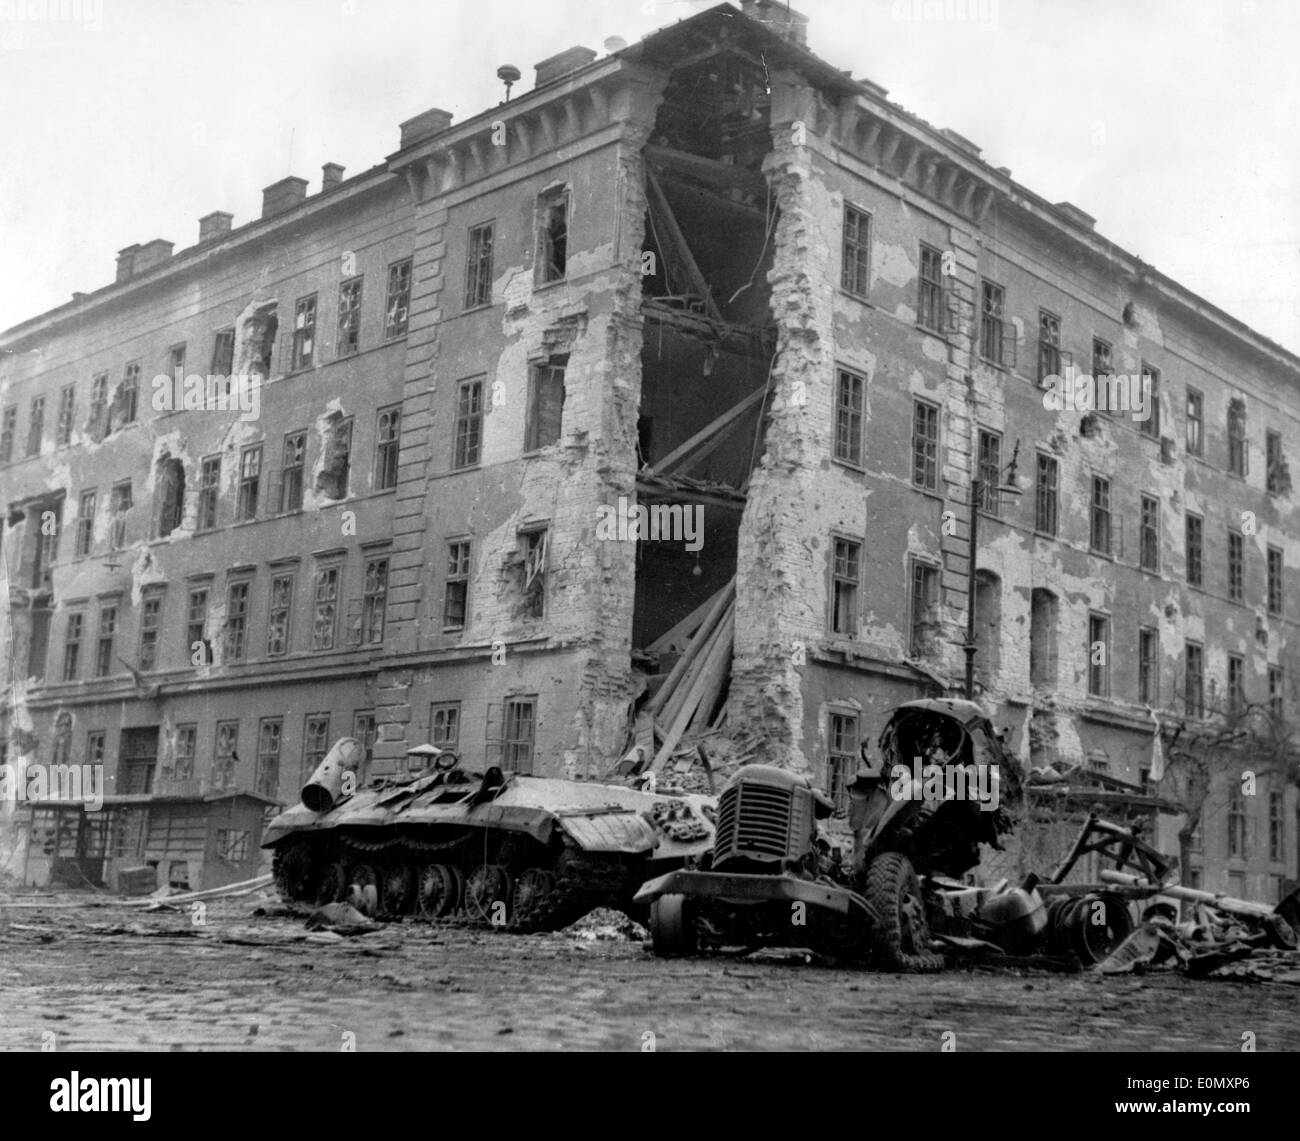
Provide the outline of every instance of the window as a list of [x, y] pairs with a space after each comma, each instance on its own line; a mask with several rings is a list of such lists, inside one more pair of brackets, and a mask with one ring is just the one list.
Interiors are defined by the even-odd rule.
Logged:
[[1240, 531], [1230, 530], [1228, 534], [1228, 558], [1227, 575], [1229, 600], [1239, 602], [1244, 601], [1244, 560], [1245, 552], [1244, 537]]
[[218, 859], [228, 863], [243, 863], [248, 859], [250, 835], [248, 829], [217, 829], [215, 836], [215, 854]]
[[1188, 386], [1186, 393], [1186, 449], [1189, 455], [1203, 457], [1204, 437], [1204, 396], [1198, 389]]
[[96, 442], [102, 440], [107, 431], [108, 407], [107, 389], [108, 379], [107, 374], [101, 373], [92, 377], [91, 402], [91, 409], [87, 427], [88, 432]]
[[76, 610], [68, 613], [65, 634], [63, 682], [76, 680], [79, 665], [84, 623], [84, 613]]
[[389, 266], [385, 310], [385, 340], [390, 340], [407, 335], [412, 267], [412, 260], [407, 258]]
[[837, 372], [836, 408], [835, 459], [858, 466], [862, 465], [862, 432], [865, 382], [864, 377], [840, 368]]
[[233, 369], [235, 334], [233, 327], [217, 331], [214, 336], [214, 344], [210, 372], [214, 375], [220, 377], [229, 376]]
[[1092, 344], [1092, 374], [1095, 380], [1099, 381], [1102, 377], [1110, 376], [1112, 372], [1112, 345], [1106, 340], [1094, 337]]
[[374, 746], [377, 739], [377, 731], [376, 718], [373, 711], [356, 711], [354, 715], [352, 736], [362, 745], [364, 757], [364, 763], [368, 772], [370, 763], [373, 759]]
[[305, 784], [323, 760], [329, 749], [330, 717], [329, 713], [307, 714], [304, 725], [303, 752], [300, 783]]
[[397, 487], [401, 411], [399, 405], [379, 410], [378, 415], [375, 484], [375, 490], [388, 490]]
[[362, 285], [363, 278], [357, 277], [340, 284], [338, 319], [337, 357], [343, 357], [354, 354], [359, 350], [359, 339]]
[[239, 722], [234, 721], [217, 722], [216, 731], [212, 784], [217, 790], [234, 788], [235, 784], [235, 773], [238, 760], [237, 745]]
[[1204, 696], [1204, 647], [1198, 643], [1187, 641], [1185, 645], [1185, 677], [1184, 700], [1186, 716], [1193, 718], [1203, 718], [1205, 713]]
[[74, 545], [74, 553], [76, 557], [86, 557], [91, 553], [93, 542], [93, 530], [98, 491], [91, 489], [80, 493]]
[[1245, 708], [1245, 659], [1240, 655], [1230, 653], [1227, 657], [1228, 675], [1228, 715], [1235, 717], [1243, 713]]
[[188, 661], [195, 666], [206, 666], [212, 664], [211, 644], [207, 636], [209, 591], [207, 587], [190, 588], [187, 601], [186, 644], [185, 650]]
[[848, 787], [856, 773], [859, 753], [859, 719], [857, 713], [841, 712], [830, 712], [828, 731], [828, 758], [826, 784], [827, 794], [834, 804], [834, 815], [847, 816], [849, 805]]
[[469, 540], [448, 542], [448, 556], [443, 618], [443, 630], [463, 629], [467, 622], [467, 609], [471, 545]]
[[124, 780], [119, 781], [118, 791], [129, 793], [150, 793], [152, 789], [158, 751], [158, 726], [125, 728], [121, 731], [119, 764]]
[[132, 505], [132, 490], [130, 481], [124, 481], [112, 486], [110, 505], [111, 523], [110, 536], [112, 549], [117, 550], [123, 549], [126, 544], [126, 529], [127, 515]]
[[549, 531], [545, 528], [537, 528], [520, 533], [523, 552], [523, 582], [524, 616], [530, 618], [543, 618], [545, 613], [547, 556]]
[[1061, 376], [1060, 316], [1044, 309], [1039, 309], [1038, 362], [1038, 380], [1041, 384], [1048, 376]]
[[30, 408], [29, 428], [26, 451], [27, 457], [39, 455], [42, 441], [44, 424], [44, 407], [45, 401], [43, 396], [32, 397]]
[[1228, 473], [1244, 477], [1247, 471], [1246, 411], [1244, 399], [1236, 398], [1229, 400], [1227, 422], [1228, 444]]
[[509, 771], [531, 773], [533, 768], [536, 704], [534, 699], [518, 699], [505, 702], [504, 768]]
[[913, 466], [912, 478], [914, 486], [929, 491], [938, 491], [939, 429], [939, 410], [936, 406], [917, 399], [914, 403], [913, 429], [912, 436]]
[[99, 607], [98, 624], [98, 634], [96, 650], [95, 677], [105, 677], [111, 674], [114, 655], [114, 645], [117, 626], [117, 604], [105, 603]]
[[251, 585], [247, 579], [229, 583], [223, 645], [223, 662], [237, 662], [244, 659], [247, 646], [247, 632], [249, 605], [249, 597]]
[[1283, 716], [1283, 669], [1279, 666], [1268, 666], [1268, 703], [1270, 715], [1275, 719], [1280, 720]]
[[430, 711], [429, 743], [446, 750], [456, 751], [459, 747], [460, 702], [455, 702], [432, 703]]
[[212, 456], [201, 460], [200, 481], [197, 505], [196, 522], [196, 530], [201, 531], [214, 529], [217, 524], [217, 515], [221, 462], [221, 456]]
[[75, 411], [75, 385], [69, 384], [61, 389], [56, 439], [57, 445], [62, 446], [70, 444], [72, 434]]
[[909, 656], [924, 657], [932, 648], [938, 633], [938, 610], [940, 573], [938, 567], [913, 559], [911, 573]]
[[164, 452], [155, 466], [155, 495], [157, 506], [156, 537], [166, 537], [182, 524], [184, 511], [185, 489], [184, 467], [182, 461]]
[[976, 654], [974, 660], [977, 678], [983, 689], [991, 688], [1001, 669], [1002, 591], [1001, 578], [996, 573], [980, 568], [975, 575], [974, 609]]
[[980, 354], [985, 360], [997, 365], [1004, 365], [1004, 290], [1001, 286], [985, 280], [982, 284], [982, 304]]
[[480, 460], [483, 415], [482, 398], [483, 381], [479, 380], [461, 381], [458, 388], [453, 470], [459, 470], [477, 465]]
[[1267, 606], [1269, 614], [1278, 615], [1283, 614], [1283, 551], [1279, 548], [1271, 546], [1267, 548]]
[[1159, 699], [1159, 632], [1153, 627], [1140, 627], [1138, 642], [1138, 703], [1150, 706], [1157, 706]]
[[183, 382], [185, 377], [186, 359], [186, 344], [182, 342], [170, 347], [167, 355], [168, 365], [167, 375], [174, 380]]
[[138, 669], [143, 672], [151, 671], [157, 667], [157, 650], [160, 634], [163, 593], [160, 588], [148, 588], [142, 597], [138, 662]]
[[285, 654], [289, 648], [293, 585], [293, 575], [281, 575], [273, 578], [271, 582], [268, 612], [268, 631], [266, 652], [268, 656], [277, 656]]
[[1030, 654], [1029, 662], [1031, 685], [1053, 687], [1056, 683], [1057, 665], [1057, 627], [1058, 601], [1054, 592], [1041, 588], [1034, 588], [1031, 593]]
[[255, 783], [255, 791], [263, 796], [276, 797], [279, 785], [279, 766], [282, 729], [282, 719], [278, 717], [262, 719], [260, 723]]
[[1092, 480], [1092, 488], [1090, 522], [1090, 549], [1095, 553], [1107, 556], [1111, 554], [1110, 480], [1104, 477], [1094, 476]]
[[918, 309], [918, 325], [933, 331], [940, 331], [942, 327], [942, 258], [941, 251], [922, 244], [920, 248], [920, 263]]
[[836, 537], [833, 541], [832, 589], [830, 623], [831, 633], [849, 637], [856, 637], [858, 620], [858, 594], [860, 583], [860, 544]]
[[526, 429], [525, 450], [530, 452], [552, 445], [559, 441], [561, 435], [562, 413], [565, 395], [565, 361], [533, 364], [531, 371], [530, 391]]
[[87, 763], [94, 765], [102, 765], [105, 760], [106, 733], [102, 730], [88, 731], [86, 757]]
[[241, 451], [240, 477], [237, 502], [236, 521], [250, 521], [256, 518], [259, 491], [262, 456], [262, 444], [245, 446]]
[[329, 415], [327, 437], [323, 447], [324, 461], [316, 474], [315, 491], [330, 499], [341, 499], [347, 496], [350, 473], [353, 432], [353, 417], [344, 417], [336, 410]]
[[1227, 854], [1229, 858], [1244, 858], [1246, 846], [1246, 815], [1244, 797], [1240, 784], [1234, 781], [1229, 787], [1228, 794], [1227, 821]]
[[36, 507], [29, 508], [28, 515], [34, 520], [40, 518], [39, 536], [36, 543], [32, 571], [32, 589], [47, 590], [52, 587], [51, 568], [56, 560], [60, 531], [62, 500], [46, 501], [43, 509]]
[[315, 575], [312, 644], [312, 650], [331, 650], [334, 645], [339, 587], [340, 567], [336, 564], [317, 568]]
[[1185, 517], [1186, 578], [1189, 585], [1199, 587], [1203, 585], [1203, 520], [1201, 516], [1189, 513]]
[[303, 430], [286, 434], [284, 438], [283, 458], [280, 487], [279, 512], [283, 514], [302, 510], [303, 496], [306, 434]]
[[1058, 503], [1059, 463], [1054, 457], [1038, 452], [1037, 460], [1035, 514], [1035, 529], [1044, 535], [1055, 536], [1058, 531]]
[[1159, 503], [1158, 498], [1143, 494], [1140, 498], [1140, 566], [1143, 571], [1159, 572]]
[[17, 410], [16, 406], [9, 406], [4, 408], [0, 422], [0, 463], [8, 464], [12, 462], [16, 429], [16, 422]]
[[464, 309], [471, 309], [491, 303], [494, 236], [494, 223], [487, 222], [470, 229], [468, 235]]
[[125, 365], [124, 375], [118, 397], [114, 402], [119, 409], [121, 426], [137, 421], [138, 405], [140, 366], [138, 360]]
[[1150, 365], [1145, 361], [1141, 361], [1142, 384], [1149, 387], [1149, 416], [1144, 420], [1139, 422], [1139, 429], [1142, 433], [1154, 438], [1160, 438], [1159, 391], [1160, 373], [1158, 369]]
[[1271, 862], [1282, 862], [1285, 857], [1285, 841], [1283, 823], [1283, 793], [1277, 790], [1270, 790], [1268, 796], [1269, 852], [1269, 858]]
[[999, 487], [1001, 472], [1000, 452], [1001, 436], [993, 432], [982, 430], [979, 433], [979, 477], [981, 484], [981, 491], [979, 499], [980, 508], [993, 516], [1000, 514], [1000, 498]]
[[845, 204], [844, 211], [841, 288], [860, 297], [866, 297], [869, 290], [869, 275], [871, 220], [870, 214]]
[[316, 322], [317, 294], [312, 294], [297, 301], [295, 307], [291, 362], [291, 368], [295, 370], [310, 368], [313, 363]]
[[1266, 490], [1271, 495], [1279, 495], [1283, 493], [1285, 484], [1289, 482], [1286, 477], [1286, 467], [1283, 450], [1282, 436], [1280, 432], [1272, 429], [1266, 431]]
[[197, 736], [197, 725], [193, 724], [177, 725], [175, 734], [173, 756], [174, 760], [173, 775], [175, 780], [180, 781], [193, 779]]
[[1089, 614], [1088, 625], [1088, 658], [1089, 664], [1088, 691], [1091, 696], [1109, 697], [1110, 681], [1109, 658], [1109, 617], [1094, 612]]
[[365, 565], [362, 617], [362, 643], [376, 646], [383, 641], [385, 623], [387, 583], [389, 561], [386, 557], [367, 561]]
[[543, 196], [539, 201], [539, 233], [538, 244], [539, 258], [537, 279], [540, 284], [562, 280], [566, 276], [567, 260], [569, 195], [566, 189]]

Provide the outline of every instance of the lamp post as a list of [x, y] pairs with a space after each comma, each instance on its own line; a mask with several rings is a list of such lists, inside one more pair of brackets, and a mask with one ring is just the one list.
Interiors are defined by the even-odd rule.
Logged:
[[[986, 483], [982, 478], [976, 477], [971, 481], [970, 506], [970, 529], [968, 571], [968, 594], [965, 643], [963, 647], [965, 658], [964, 695], [967, 700], [974, 700], [974, 670], [976, 650], [975, 623], [976, 619], [975, 610], [978, 540], [978, 521]], [[1017, 473], [1019, 441], [1017, 440], [1010, 463], [1005, 468], [1008, 474], [1006, 483], [995, 488], [997, 492], [1019, 496], [1021, 492], [1017, 484]]]

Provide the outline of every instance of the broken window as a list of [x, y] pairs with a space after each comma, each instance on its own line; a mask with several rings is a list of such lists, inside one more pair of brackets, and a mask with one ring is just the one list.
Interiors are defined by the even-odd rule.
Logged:
[[412, 259], [407, 258], [389, 266], [385, 312], [385, 339], [390, 340], [406, 335], [408, 327], [412, 269]]
[[1268, 668], [1268, 707], [1272, 717], [1279, 720], [1283, 717], [1283, 667], [1271, 665]]
[[1111, 556], [1111, 529], [1110, 480], [1104, 477], [1094, 476], [1092, 480], [1092, 489], [1090, 513], [1090, 549], [1095, 553], [1106, 556]]
[[362, 745], [365, 765], [367, 771], [372, 760], [374, 747], [377, 737], [377, 727], [376, 718], [373, 710], [366, 710], [354, 712], [352, 736]]
[[315, 574], [312, 644], [312, 650], [328, 650], [333, 648], [335, 636], [340, 573], [339, 564], [318, 567]]
[[1267, 581], [1266, 587], [1267, 609], [1271, 615], [1281, 615], [1283, 611], [1283, 551], [1279, 548], [1270, 545], [1267, 549], [1266, 577]]
[[258, 444], [246, 446], [241, 450], [240, 475], [237, 501], [236, 522], [249, 521], [256, 518], [259, 492], [262, 455], [262, 445]]
[[261, 718], [259, 729], [259, 737], [255, 781], [255, 791], [264, 796], [276, 797], [279, 786], [279, 767], [282, 730], [282, 717]]
[[343, 357], [354, 354], [359, 350], [359, 337], [363, 278], [357, 277], [340, 284], [338, 320], [337, 355]]
[[209, 591], [207, 587], [194, 587], [189, 591], [187, 606], [186, 641], [185, 652], [187, 660], [193, 665], [211, 665], [213, 660], [210, 641], [207, 637]]
[[125, 367], [123, 379], [114, 400], [114, 411], [118, 427], [136, 422], [138, 409], [140, 366], [139, 361], [129, 362]]
[[87, 738], [87, 750], [86, 755], [87, 763], [94, 765], [102, 765], [105, 760], [105, 749], [106, 735], [104, 730], [88, 731]]
[[569, 195], [567, 188], [544, 195], [539, 199], [539, 225], [537, 282], [541, 284], [562, 280], [566, 276], [568, 231]]
[[1056, 684], [1057, 664], [1057, 597], [1052, 591], [1041, 588], [1034, 588], [1031, 593], [1030, 657], [1029, 665], [1031, 685], [1053, 688]]
[[74, 553], [76, 557], [85, 557], [90, 554], [93, 542], [93, 529], [97, 498], [97, 491], [92, 489], [82, 491], [80, 495], [74, 545]]
[[61, 446], [69, 445], [71, 441], [75, 411], [75, 384], [70, 384], [61, 388], [57, 428], [56, 445]]
[[98, 635], [96, 651], [95, 677], [105, 677], [111, 674], [114, 655], [114, 646], [117, 623], [118, 608], [115, 602], [100, 605], [98, 620]]
[[[1246, 816], [1244, 796], [1240, 783], [1234, 781], [1229, 784], [1227, 814], [1227, 855], [1231, 858], [1241, 858], [1245, 857], [1246, 841]], [[1241, 894], [1238, 890], [1235, 894]]]
[[995, 516], [1000, 514], [1001, 447], [1001, 435], [995, 432], [980, 429], [978, 440], [979, 456], [979, 478], [981, 486], [979, 500], [980, 509]]
[[161, 615], [164, 592], [163, 587], [151, 587], [146, 589], [142, 597], [138, 662], [138, 669], [143, 672], [151, 671], [157, 667], [157, 654], [161, 625]]
[[929, 246], [922, 244], [920, 248], [920, 262], [917, 323], [922, 327], [934, 331], [940, 331], [942, 327], [942, 256], [940, 251]]
[[80, 611], [71, 611], [68, 615], [65, 630], [63, 681], [68, 682], [76, 680], [79, 665], [84, 623], [84, 613]]
[[238, 762], [237, 745], [239, 721], [224, 721], [216, 724], [212, 785], [217, 790], [229, 789], [235, 786], [236, 767]]
[[915, 399], [912, 435], [913, 470], [912, 481], [915, 487], [932, 492], [938, 490], [939, 428], [939, 408], [927, 402]]
[[210, 371], [212, 375], [219, 377], [228, 377], [233, 370], [235, 341], [235, 329], [231, 327], [216, 331], [214, 338], [214, 344]]
[[1227, 426], [1228, 436], [1228, 473], [1244, 477], [1247, 471], [1246, 411], [1244, 399], [1234, 398], [1229, 401]]
[[291, 362], [291, 370], [310, 368], [313, 362], [317, 296], [313, 294], [296, 301]]
[[193, 724], [177, 725], [175, 733], [173, 756], [173, 778], [178, 781], [193, 779], [197, 736], [197, 725]]
[[1159, 633], [1154, 627], [1139, 627], [1138, 650], [1138, 700], [1141, 705], [1156, 706], [1159, 700]]
[[828, 756], [826, 782], [827, 794], [834, 804], [834, 815], [839, 816], [847, 815], [849, 804], [848, 787], [857, 772], [859, 749], [859, 716], [852, 712], [830, 712], [828, 730]]
[[0, 424], [0, 463], [7, 464], [12, 462], [16, 429], [17, 406], [11, 406], [4, 407]]
[[1204, 653], [1202, 645], [1188, 640], [1185, 644], [1185, 677], [1184, 694], [1185, 712], [1188, 717], [1199, 718], [1204, 717]]
[[1058, 510], [1059, 464], [1056, 458], [1039, 452], [1036, 459], [1035, 514], [1035, 528], [1039, 533], [1049, 536], [1056, 536], [1058, 529]]
[[482, 399], [483, 382], [479, 380], [461, 381], [458, 388], [453, 471], [475, 466], [480, 462], [483, 414]]
[[429, 743], [446, 750], [456, 751], [459, 746], [460, 701], [432, 703], [430, 708]]
[[[56, 716], [52, 746], [52, 759], [55, 765], [66, 765], [70, 760], [70, 754], [72, 723], [71, 715], [66, 711], [62, 711]], [[57, 785], [50, 791], [57, 796]]]
[[1189, 512], [1185, 517], [1186, 579], [1189, 585], [1200, 587], [1203, 582], [1203, 518]]
[[1160, 371], [1143, 360], [1141, 366], [1142, 383], [1149, 389], [1149, 414], [1145, 420], [1139, 421], [1138, 425], [1139, 431], [1153, 438], [1160, 438], [1159, 391]]
[[1245, 551], [1244, 536], [1240, 531], [1230, 530], [1228, 534], [1228, 563], [1227, 567], [1228, 597], [1231, 601], [1240, 602], [1244, 600], [1244, 557]]
[[830, 621], [831, 633], [851, 637], [857, 634], [858, 593], [860, 582], [860, 544], [836, 537], [833, 542], [832, 591]]
[[1270, 790], [1268, 794], [1269, 860], [1273, 862], [1282, 862], [1285, 857], [1285, 836], [1283, 824], [1283, 810], [1284, 806], [1283, 793], [1278, 790]]
[[525, 451], [533, 451], [555, 444], [560, 439], [565, 387], [566, 358], [561, 358], [549, 362], [532, 365], [526, 432]]
[[532, 772], [535, 740], [536, 698], [508, 700], [505, 704], [505, 728], [503, 766], [506, 770], [527, 774]]
[[396, 487], [398, 479], [399, 440], [401, 416], [400, 405], [379, 410], [378, 414], [375, 481], [375, 490], [388, 490]]
[[62, 504], [61, 498], [34, 504], [28, 508], [26, 515], [30, 525], [36, 529], [32, 539], [32, 590], [49, 590], [52, 586], [51, 568], [57, 556]]
[[1203, 453], [1203, 415], [1204, 402], [1203, 393], [1189, 385], [1186, 392], [1187, 421], [1186, 426], [1186, 449], [1189, 455], [1200, 457]]
[[940, 573], [938, 567], [913, 558], [911, 568], [910, 624], [908, 655], [914, 657], [925, 657], [934, 646], [939, 624], [939, 593]]
[[301, 510], [303, 499], [306, 431], [297, 431], [285, 434], [280, 489], [279, 510], [282, 514]]
[[521, 532], [522, 560], [522, 590], [525, 616], [531, 618], [542, 618], [545, 612], [547, 556], [549, 531], [544, 527]]
[[361, 638], [362, 644], [373, 645], [381, 644], [384, 636], [389, 559], [385, 558], [367, 560], [365, 567], [362, 615]]
[[111, 549], [120, 550], [126, 546], [126, 532], [127, 516], [133, 504], [131, 483], [128, 479], [112, 486], [110, 505], [111, 522], [110, 533]]
[[443, 618], [444, 631], [463, 629], [466, 624], [471, 544], [469, 540], [448, 542], [448, 556]]
[[159, 459], [156, 466], [156, 496], [158, 504], [157, 527], [157, 537], [167, 537], [181, 524], [184, 510], [185, 486], [184, 467], [182, 461], [165, 453]]
[[1103, 378], [1111, 375], [1112, 369], [1112, 345], [1106, 340], [1094, 337], [1092, 344], [1092, 373], [1094, 380], [1099, 381]]
[[1228, 700], [1228, 715], [1235, 717], [1240, 715], [1244, 711], [1246, 702], [1244, 689], [1245, 683], [1245, 659], [1239, 654], [1228, 654], [1227, 658], [1228, 676], [1227, 694]]
[[282, 575], [273, 578], [271, 583], [268, 614], [268, 627], [267, 656], [276, 656], [286, 654], [289, 645], [293, 587], [293, 575]]
[[1004, 364], [1005, 327], [1004, 322], [1004, 309], [1005, 293], [1004, 288], [990, 281], [983, 281], [982, 288], [980, 355], [987, 361], [996, 365]]
[[1159, 569], [1159, 501], [1155, 496], [1142, 495], [1140, 499], [1140, 541], [1139, 546], [1140, 564], [1141, 570], [1158, 573]]
[[216, 853], [218, 858], [228, 863], [244, 863], [249, 857], [249, 848], [250, 836], [249, 831], [245, 829], [217, 829], [216, 834]]
[[494, 222], [487, 222], [471, 228], [468, 234], [464, 306], [466, 310], [489, 304], [491, 300], [494, 238]]
[[344, 499], [348, 493], [353, 422], [352, 417], [345, 417], [336, 410], [329, 415], [324, 445], [323, 464], [315, 479], [315, 491], [329, 499]]
[[1038, 380], [1040, 384], [1049, 376], [1060, 376], [1061, 369], [1060, 316], [1044, 309], [1039, 309], [1038, 362]]
[[329, 750], [330, 718], [329, 713], [307, 714], [304, 724], [303, 758], [301, 768], [301, 784], [306, 784]]
[[865, 379], [860, 375], [845, 369], [837, 369], [836, 403], [835, 456], [837, 460], [858, 466], [862, 465], [862, 429], [863, 423]]
[[92, 382], [90, 415], [87, 424], [87, 432], [95, 442], [101, 441], [107, 432], [108, 424], [108, 400], [107, 393], [108, 377], [105, 372], [93, 377]]
[[1109, 647], [1110, 624], [1107, 616], [1094, 612], [1089, 614], [1088, 625], [1088, 693], [1093, 696], [1108, 697], [1110, 690]]
[[1275, 430], [1267, 430], [1266, 435], [1266, 490], [1271, 495], [1286, 494], [1290, 489], [1290, 477], [1284, 457], [1282, 434]]
[[45, 401], [43, 396], [32, 397], [30, 408], [29, 428], [26, 451], [27, 457], [39, 455], [42, 441], [44, 422], [44, 407]]
[[850, 205], [844, 205], [841, 284], [844, 290], [861, 297], [866, 297], [869, 287], [869, 264], [871, 215]]
[[201, 531], [210, 530], [216, 528], [221, 464], [220, 455], [204, 458], [201, 463], [200, 481], [196, 517], [196, 530]]
[[168, 354], [168, 375], [176, 381], [184, 382], [186, 362], [186, 344], [182, 342], [170, 347]]
[[223, 643], [223, 662], [235, 662], [243, 660], [246, 652], [250, 586], [248, 579], [229, 583]]

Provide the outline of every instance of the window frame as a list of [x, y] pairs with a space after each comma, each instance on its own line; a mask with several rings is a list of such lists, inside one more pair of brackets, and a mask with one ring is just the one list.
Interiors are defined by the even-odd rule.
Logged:
[[1143, 492], [1140, 496], [1139, 531], [1139, 568], [1146, 573], [1159, 574], [1161, 569], [1160, 548], [1160, 502], [1158, 497]]
[[[268, 601], [266, 657], [281, 657], [287, 655], [291, 649], [292, 613], [296, 575], [292, 572], [272, 575], [270, 583]], [[280, 590], [287, 582], [287, 591]]]
[[358, 274], [339, 282], [335, 354], [336, 359], [343, 359], [357, 355], [361, 350], [361, 315], [363, 300], [363, 287], [364, 275]]
[[1184, 530], [1185, 578], [1189, 586], [1199, 589], [1204, 589], [1204, 516], [1195, 512], [1184, 512], [1185, 525]]
[[1188, 385], [1185, 391], [1185, 414], [1186, 418], [1185, 447], [1188, 455], [1200, 458], [1204, 458], [1204, 393], [1198, 388]]
[[391, 342], [406, 336], [409, 330], [410, 304], [413, 280], [413, 257], [408, 256], [389, 264], [387, 271], [387, 284], [385, 304], [384, 342]]
[[[869, 299], [873, 217], [871, 212], [846, 201], [843, 205], [842, 220], [841, 264], [840, 288], [846, 293], [861, 300]], [[865, 222], [865, 237], [863, 233]]]
[[295, 300], [290, 363], [290, 372], [314, 368], [318, 311], [318, 292], [313, 292]]
[[402, 406], [398, 403], [379, 408], [376, 415], [376, 444], [374, 482], [374, 491], [391, 491], [397, 487], [400, 449]]
[[978, 351], [980, 359], [985, 363], [998, 368], [1007, 368], [1005, 342], [1007, 322], [1006, 317], [1006, 287], [988, 278], [982, 277], [980, 283], [980, 333]]
[[1059, 500], [1060, 466], [1058, 458], [1038, 449], [1036, 453], [1035, 480], [1035, 532], [1051, 538], [1057, 538], [1059, 534]]
[[913, 397], [912, 435], [912, 486], [924, 492], [938, 494], [941, 448], [940, 409], [938, 405], [918, 397]]
[[[1094, 473], [1091, 477], [1091, 491], [1089, 513], [1089, 553], [1102, 557], [1114, 558], [1113, 515], [1110, 478]], [[1098, 540], [1104, 530], [1104, 546]]]
[[485, 377], [472, 377], [458, 382], [456, 389], [456, 403], [452, 443], [452, 471], [470, 470], [481, 466], [483, 445], [484, 411], [483, 393], [485, 385]]
[[[918, 262], [918, 292], [917, 325], [928, 332], [942, 334], [944, 325], [942, 251], [922, 241]], [[931, 272], [927, 275], [927, 261]]]
[[492, 279], [495, 244], [495, 219], [490, 219], [467, 228], [466, 241], [466, 272], [462, 311], [466, 312], [490, 306], [492, 302]]
[[[442, 629], [444, 633], [465, 630], [469, 624], [469, 589], [473, 552], [473, 540], [469, 537], [446, 539], [447, 555], [443, 602]], [[460, 587], [460, 601], [461, 619], [459, 623], [448, 621], [452, 608], [452, 586]]]
[[837, 364], [836, 369], [833, 459], [838, 463], [860, 470], [864, 467], [864, 434], [866, 415], [866, 376], [855, 370]]
[[[1090, 610], [1088, 614], [1088, 626], [1087, 657], [1088, 676], [1087, 691], [1089, 697], [1108, 699], [1111, 694], [1111, 616], [1102, 611]], [[1099, 641], [1103, 647], [1103, 660], [1100, 664], [1093, 661], [1093, 648]], [[1100, 631], [1101, 637], [1097, 636]]]

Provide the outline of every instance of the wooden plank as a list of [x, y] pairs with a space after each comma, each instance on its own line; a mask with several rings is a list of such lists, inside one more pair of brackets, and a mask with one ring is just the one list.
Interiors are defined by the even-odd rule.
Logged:
[[688, 727], [691, 732], [708, 728], [708, 721], [728, 676], [734, 636], [734, 607], [732, 607], [719, 625], [718, 644], [706, 662], [704, 670], [708, 677], [708, 682], [701, 696], [697, 710]]
[[698, 446], [733, 423], [747, 410], [766, 396], [769, 390], [769, 385], [764, 385], [749, 394], [671, 451], [646, 470], [644, 474], [651, 475], [665, 474], [671, 466]]
[[679, 227], [671, 207], [651, 167], [647, 166], [645, 170], [647, 188], [650, 193], [651, 202], [659, 219], [667, 229], [688, 274], [704, 302], [710, 316], [720, 321], [724, 319], [712, 297], [710, 289], [691, 252], [689, 245]]
[[665, 650], [677, 639], [684, 639], [688, 641], [720, 594], [728, 588], [724, 587], [708, 598], [683, 619], [657, 638], [645, 648], [647, 652], [656, 653]]
[[657, 716], [667, 702], [691, 663], [699, 654], [704, 642], [734, 594], [735, 582], [734, 576], [717, 595], [690, 644], [654, 697], [646, 704], [647, 711]]
[[695, 683], [699, 671], [704, 665], [712, 651], [724, 623], [720, 617], [718, 622], [706, 636], [703, 630], [697, 636], [702, 639], [700, 651], [693, 664], [683, 676], [666, 703], [661, 713], [664, 722], [670, 726], [675, 723], [685, 701]]
[[[729, 643], [723, 632], [727, 622], [722, 622], [711, 640], [709, 658], [704, 667], [694, 673], [692, 683], [651, 767], [653, 771], [659, 771], [670, 756], [683, 736], [699, 705], [700, 701], [720, 663], [721, 659], [719, 648]], [[729, 607], [729, 615], [734, 612]]]

